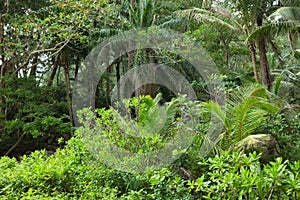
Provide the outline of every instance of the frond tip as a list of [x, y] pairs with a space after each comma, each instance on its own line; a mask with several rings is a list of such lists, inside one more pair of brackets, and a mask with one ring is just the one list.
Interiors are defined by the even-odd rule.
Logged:
[[211, 11], [203, 9], [197, 8], [191, 8], [193, 9], [188, 9], [174, 12], [179, 16], [185, 18], [189, 20], [194, 20], [199, 23], [209, 23], [214, 25], [220, 27], [235, 31], [238, 30], [234, 21], [228, 13], [224, 11], [221, 12], [220, 10], [216, 9]]

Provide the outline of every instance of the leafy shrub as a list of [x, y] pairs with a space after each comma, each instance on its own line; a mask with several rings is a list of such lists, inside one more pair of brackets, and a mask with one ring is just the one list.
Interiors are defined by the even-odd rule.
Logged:
[[[60, 136], [65, 133], [69, 134], [72, 130], [68, 114], [67, 105], [64, 95], [64, 87], [58, 87], [38, 86], [37, 81], [31, 78], [21, 78], [15, 79], [12, 77], [3, 77], [2, 80], [5, 87], [0, 88], [0, 95], [5, 99], [1, 102], [0, 107], [5, 112], [5, 116], [0, 116], [0, 129], [1, 127], [0, 136], [2, 149], [1, 150], [5, 152], [19, 139], [21, 135], [26, 135], [23, 140], [32, 140], [32, 138], [37, 138], [46, 135]], [[24, 146], [19, 149], [25, 148]]]
[[188, 180], [183, 178], [177, 173], [173, 166], [156, 170], [150, 169], [143, 174], [133, 173], [128, 173], [109, 168], [92, 158], [90, 154], [79, 139], [74, 138], [68, 141], [68, 145], [63, 149], [59, 149], [54, 156], [46, 156], [45, 151], [37, 151], [33, 153], [28, 157], [24, 156], [19, 164], [14, 158], [2, 157], [0, 160], [0, 167], [2, 171], [0, 178], [0, 198], [3, 199], [265, 199], [269, 198], [288, 199], [298, 199], [300, 194], [300, 161], [294, 162], [284, 161], [280, 158], [263, 166], [259, 163], [259, 155], [253, 153], [248, 155], [241, 153], [232, 153], [226, 152], [218, 156], [200, 159], [197, 165], [200, 175], [193, 180]]
[[280, 156], [281, 156], [285, 159], [291, 160], [293, 161], [300, 160], [300, 122], [299, 117], [300, 119], [300, 115], [298, 112], [297, 114], [289, 111], [288, 113], [281, 113], [272, 117], [274, 118], [268, 124], [265, 128], [268, 131], [276, 138], [278, 145], [276, 146], [278, 146], [277, 150], [278, 150]]
[[[165, 105], [159, 106], [160, 98], [159, 94], [154, 100], [149, 96], [142, 96], [124, 100], [124, 106], [118, 110], [114, 108], [106, 109], [100, 109], [96, 110], [97, 116], [89, 109], [84, 109], [79, 112], [79, 120], [83, 126], [76, 131], [77, 136], [81, 137], [88, 149], [94, 152], [95, 156], [100, 157], [102, 161], [111, 166], [117, 165], [121, 167], [134, 168], [134, 171], [145, 168], [151, 163], [157, 163], [155, 158], [160, 159], [160, 157], [171, 159], [178, 157], [181, 153], [186, 151], [189, 145], [193, 140], [193, 135], [197, 130], [197, 117], [194, 107], [196, 103], [188, 102], [186, 98], [182, 96], [164, 104]], [[167, 145], [167, 149], [172, 149], [171, 156], [169, 156], [169, 152], [161, 149]], [[116, 162], [116, 160], [122, 160], [122, 162]]]
[[233, 153], [225, 152], [224, 154], [211, 158], [205, 159], [199, 163], [202, 167], [203, 175], [194, 181], [189, 182], [190, 187], [195, 190], [200, 197], [206, 199], [273, 199], [275, 196], [280, 199], [296, 199], [299, 197], [300, 181], [299, 173], [300, 161], [290, 163], [288, 160], [283, 162], [282, 158], [278, 158], [274, 161], [262, 166], [259, 161], [259, 156], [255, 153], [249, 154], [248, 156], [242, 153]]

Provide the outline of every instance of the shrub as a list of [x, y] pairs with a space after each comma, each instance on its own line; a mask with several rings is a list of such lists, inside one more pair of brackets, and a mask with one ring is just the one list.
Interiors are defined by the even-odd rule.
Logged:
[[225, 152], [221, 155], [209, 158], [201, 158], [197, 165], [200, 175], [193, 180], [183, 179], [176, 171], [172, 165], [166, 168], [155, 170], [150, 169], [143, 174], [135, 173], [127, 173], [110, 168], [100, 163], [91, 157], [90, 153], [85, 149], [82, 143], [79, 139], [74, 138], [69, 141], [67, 146], [63, 149], [59, 149], [55, 155], [47, 156], [44, 151], [37, 151], [28, 156], [24, 156], [19, 164], [14, 158], [2, 157], [0, 160], [0, 165], [2, 172], [0, 176], [0, 198], [3, 199], [266, 199], [270, 198], [287, 199], [299, 199], [300, 189], [300, 161], [290, 162], [278, 158], [274, 161], [262, 166], [259, 162], [259, 155], [253, 153], [248, 155], [241, 153], [233, 153]]

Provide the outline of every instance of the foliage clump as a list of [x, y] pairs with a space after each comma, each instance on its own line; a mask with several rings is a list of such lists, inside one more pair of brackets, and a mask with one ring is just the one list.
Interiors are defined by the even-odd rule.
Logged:
[[0, 161], [2, 172], [0, 176], [0, 199], [79, 199], [189, 199], [265, 199], [269, 198], [292, 199], [298, 199], [300, 190], [300, 161], [293, 162], [285, 161], [279, 158], [262, 166], [259, 161], [260, 155], [255, 153], [249, 154], [224, 152], [223, 154], [213, 157], [200, 159], [196, 165], [197, 169], [200, 174], [192, 180], [187, 179], [182, 177], [175, 166], [171, 165], [167, 167], [157, 170], [148, 170], [144, 174], [123, 172], [112, 169], [100, 163], [91, 156], [80, 140], [74, 138], [68, 141], [66, 148], [57, 150], [56, 154], [51, 156], [47, 156], [44, 151], [37, 151], [28, 156], [23, 156], [20, 164], [14, 158], [2, 157]]

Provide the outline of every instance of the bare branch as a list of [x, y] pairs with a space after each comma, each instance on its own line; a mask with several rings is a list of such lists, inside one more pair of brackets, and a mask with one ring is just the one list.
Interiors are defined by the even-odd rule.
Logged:
[[[23, 68], [28, 64], [31, 57], [33, 55], [37, 53], [53, 51], [55, 51], [55, 52], [49, 55], [48, 58], [50, 58], [57, 54], [68, 44], [70, 40], [68, 39], [63, 42], [56, 44], [55, 47], [47, 49], [43, 49], [37, 50], [32, 51], [28, 56], [24, 64], [18, 67], [12, 74], [13, 75], [15, 75], [19, 70]], [[41, 63], [36, 63], [33, 65], [29, 67], [31, 68]], [[60, 45], [63, 44], [62, 46], [57, 49], [58, 46]]]

